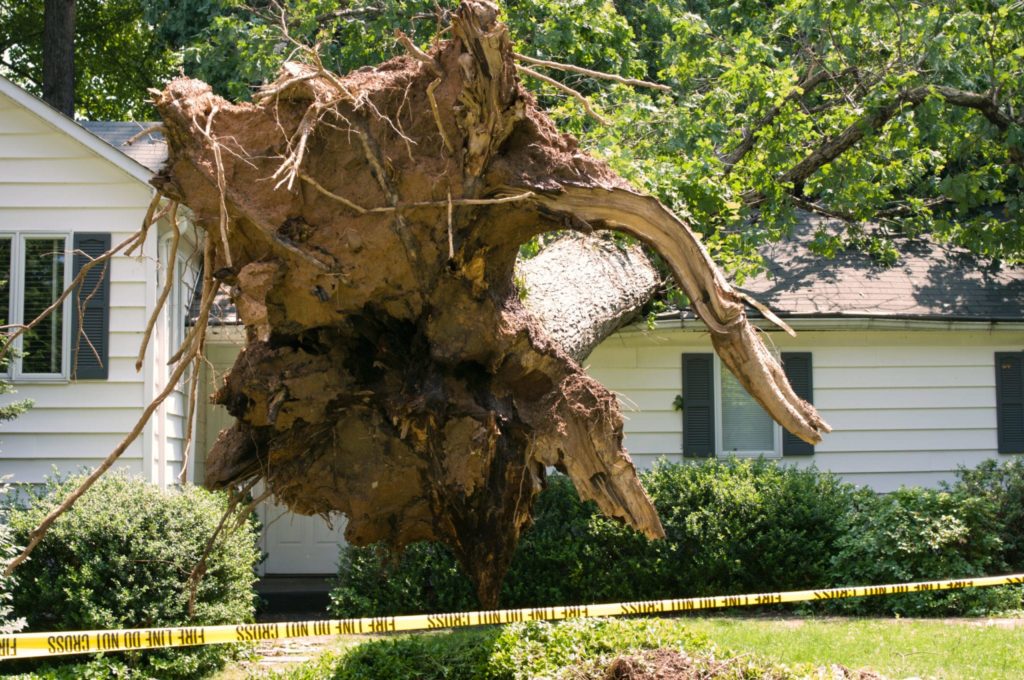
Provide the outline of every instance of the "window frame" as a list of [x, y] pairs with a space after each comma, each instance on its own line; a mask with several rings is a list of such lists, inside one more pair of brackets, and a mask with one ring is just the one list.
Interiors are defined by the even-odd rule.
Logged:
[[[715, 352], [712, 359], [713, 367], [713, 394], [715, 409], [714, 414], [715, 440], [715, 457], [719, 459], [732, 457], [741, 458], [754, 458], [763, 457], [767, 459], [783, 459], [783, 429], [769, 414], [769, 419], [772, 429], [772, 442], [773, 448], [769, 450], [754, 450], [750, 451], [726, 450], [724, 446], [724, 407], [722, 399], [722, 371], [729, 371], [723, 366], [719, 356]], [[757, 403], [744, 389], [744, 394], [756, 404]]]
[[[24, 277], [26, 241], [54, 239], [64, 239], [64, 257], [63, 278], [60, 292], [64, 291], [70, 281], [73, 268], [73, 233], [66, 231], [2, 231], [0, 239], [9, 239], [11, 243], [11, 256], [8, 307], [10, 318], [4, 322], [15, 327], [26, 323], [23, 312], [25, 285]], [[13, 352], [8, 361], [8, 366], [0, 374], [10, 382], [29, 383], [67, 383], [70, 370], [70, 359], [72, 312], [73, 303], [68, 299], [62, 303], [61, 356], [61, 371], [56, 373], [27, 373], [23, 371], [20, 353], [23, 347], [24, 335], [19, 335], [14, 341]]]

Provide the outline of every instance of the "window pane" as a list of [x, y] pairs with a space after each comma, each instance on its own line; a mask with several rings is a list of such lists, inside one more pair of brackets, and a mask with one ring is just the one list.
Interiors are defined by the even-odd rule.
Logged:
[[769, 452], [774, 450], [773, 421], [760, 405], [748, 394], [728, 369], [723, 366], [721, 372], [723, 448], [727, 451], [748, 452]]
[[[64, 287], [64, 252], [65, 240], [61, 238], [47, 239], [29, 239], [25, 240], [24, 291], [23, 319], [25, 323], [31, 322], [58, 298]], [[62, 368], [62, 348], [63, 322], [62, 305], [31, 331], [24, 335], [22, 367], [22, 373], [60, 373]]]

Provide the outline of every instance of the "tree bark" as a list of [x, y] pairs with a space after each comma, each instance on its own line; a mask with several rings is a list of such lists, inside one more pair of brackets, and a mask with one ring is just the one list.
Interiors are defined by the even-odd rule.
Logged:
[[43, 100], [69, 117], [74, 116], [74, 96], [75, 82], [74, 49], [76, 14], [75, 0], [45, 0], [44, 10], [43, 63]]
[[[199, 82], [183, 78], [171, 82], [155, 102], [166, 127], [171, 159], [157, 187], [188, 205], [215, 249], [215, 276], [229, 286], [249, 338], [217, 398], [238, 421], [220, 437], [207, 459], [207, 483], [223, 486], [262, 477], [278, 499], [300, 514], [347, 514], [346, 538], [357, 546], [383, 540], [398, 548], [418, 539], [444, 541], [470, 575], [484, 606], [496, 605], [500, 584], [549, 465], [568, 473], [580, 495], [653, 539], [664, 530], [623, 446], [622, 419], [615, 396], [587, 375], [577, 361], [625, 318], [620, 312], [646, 297], [657, 281], [636, 250], [617, 251], [575, 239], [522, 268], [526, 305], [516, 287], [515, 265], [521, 244], [544, 232], [621, 228], [660, 251], [711, 330], [717, 351], [772, 414], [798, 435], [815, 442], [827, 428], [810, 405], [795, 397], [780, 369], [745, 319], [742, 296], [732, 290], [689, 229], [654, 199], [634, 193], [608, 166], [580, 151], [575, 139], [559, 134], [518, 81], [509, 38], [493, 4], [465, 1], [455, 14], [450, 41], [341, 78], [315, 65], [291, 64], [249, 104], [230, 104]], [[585, 254], [611, 285], [596, 283], [594, 293], [611, 294], [608, 312], [590, 315], [600, 303], [581, 295], [545, 312], [541, 299], [555, 289], [553, 267], [578, 268]], [[586, 312], [566, 324], [571, 307]], [[616, 272], [633, 277], [624, 286]]]
[[583, 362], [593, 349], [616, 330], [638, 318], [642, 308], [657, 293], [661, 282], [659, 274], [639, 246], [624, 246], [599, 237], [570, 233], [545, 247], [536, 257], [521, 261], [517, 267], [519, 295], [527, 311], [533, 315], [551, 340], [577, 362]]

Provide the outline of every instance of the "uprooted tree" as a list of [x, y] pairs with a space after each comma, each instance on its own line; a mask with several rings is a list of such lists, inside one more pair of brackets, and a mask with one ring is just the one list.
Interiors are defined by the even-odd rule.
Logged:
[[[216, 398], [236, 419], [207, 456], [208, 485], [250, 489], [257, 480], [292, 510], [306, 514], [345, 513], [347, 540], [358, 545], [383, 541], [397, 548], [419, 539], [445, 542], [473, 580], [482, 603], [491, 606], [549, 465], [568, 473], [582, 498], [654, 539], [663, 535], [662, 526], [622, 445], [622, 420], [615, 396], [583, 372], [578, 361], [633, 314], [658, 286], [657, 276], [639, 247], [610, 245], [591, 236], [596, 229], [626, 232], [659, 253], [708, 329], [716, 351], [751, 394], [788, 430], [812, 443], [829, 429], [811, 406], [797, 397], [744, 314], [747, 298], [731, 287], [689, 228], [654, 198], [637, 193], [603, 163], [581, 151], [572, 137], [560, 134], [520, 83], [506, 28], [487, 1], [467, 1], [452, 16], [451, 37], [425, 53], [404, 39], [409, 55], [341, 77], [325, 69], [311, 49], [307, 64], [292, 62], [249, 103], [229, 104], [199, 80], [176, 79], [156, 98], [171, 156], [155, 182], [161, 195], [188, 206], [206, 235], [201, 320], [185, 340], [168, 391], [201, 351], [205, 320], [218, 285], [229, 287], [248, 340]], [[571, 234], [527, 264], [516, 270], [521, 244], [556, 230]], [[61, 507], [32, 536], [32, 549]]]
[[[617, 302], [557, 342], [558, 317], [531, 314], [522, 304], [514, 281], [519, 246], [541, 232], [616, 229], [633, 235], [661, 254], [710, 332], [717, 353], [766, 410], [793, 433], [814, 443], [827, 428], [812, 407], [799, 399], [745, 317], [743, 298], [731, 288], [689, 229], [653, 198], [635, 193], [603, 163], [579, 151], [573, 138], [559, 134], [519, 83], [506, 28], [487, 2], [465, 2], [452, 20], [453, 37], [425, 54], [409, 43], [409, 55], [340, 78], [313, 62], [288, 64], [278, 80], [262, 89], [255, 104], [230, 104], [201, 82], [185, 78], [172, 81], [156, 100], [171, 151], [167, 169], [157, 181], [160, 192], [190, 206], [209, 243], [207, 269], [232, 292], [248, 341], [216, 398], [237, 420], [208, 455], [207, 482], [219, 487], [259, 479], [288, 507], [303, 514], [345, 513], [347, 540], [356, 544], [437, 540], [447, 544], [470, 575], [483, 603], [492, 605], [548, 465], [566, 471], [582, 497], [654, 539], [664, 531], [622, 445], [622, 421], [614, 395], [584, 373], [578, 362], [637, 302]], [[545, 259], [548, 271], [578, 267], [581, 251], [630, 273], [636, 252], [607, 250], [578, 241]], [[645, 276], [608, 282], [612, 289], [651, 288]]]

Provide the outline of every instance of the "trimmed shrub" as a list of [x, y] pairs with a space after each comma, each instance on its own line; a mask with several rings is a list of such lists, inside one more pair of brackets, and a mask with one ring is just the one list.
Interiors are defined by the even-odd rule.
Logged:
[[953, 493], [969, 498], [986, 498], [994, 504], [996, 517], [1003, 546], [1004, 560], [1012, 572], [1024, 572], [1024, 459], [1012, 458], [1004, 461], [987, 460], [974, 469], [960, 468], [957, 473], [958, 481], [948, 489]]
[[730, 460], [724, 462], [711, 460], [698, 465], [660, 464], [642, 478], [656, 506], [667, 533], [667, 555], [664, 561], [668, 591], [685, 597], [799, 588], [828, 581], [830, 549], [844, 530], [843, 518], [862, 491], [839, 480], [837, 476], [812, 469], [799, 469], [765, 460]]
[[[693, 596], [827, 584], [830, 549], [844, 529], [843, 517], [860, 492], [831, 475], [788, 467], [759, 459], [695, 464], [661, 464], [641, 476], [666, 528], [667, 540], [652, 542], [625, 526], [600, 516], [594, 503], [581, 503], [569, 479], [555, 474], [535, 504], [534, 523], [524, 534], [502, 589], [501, 604], [504, 608]], [[479, 606], [449, 552], [441, 546], [413, 545], [398, 560], [385, 560], [378, 548], [343, 547], [339, 581], [332, 594], [332, 613], [341, 616], [353, 616], [465, 610]]]
[[[13, 533], [5, 518], [0, 515], [0, 634], [9, 634], [18, 632], [26, 625], [23, 618], [15, 617], [11, 604], [16, 584], [15, 576], [6, 577], [1, 574], [11, 559], [17, 555], [18, 550], [14, 540]], [[9, 491], [9, 486], [0, 481], [0, 499]]]
[[460, 611], [477, 608], [477, 600], [467, 577], [462, 574], [449, 550], [441, 544], [421, 542], [410, 545], [399, 555], [394, 555], [379, 545], [360, 548], [346, 546], [341, 549], [338, 581], [330, 594], [330, 611], [348, 616], [398, 615], [411, 613]]
[[[885, 496], [864, 495], [849, 514], [846, 530], [836, 544], [833, 559], [833, 581], [840, 585], [863, 585], [980, 576], [1005, 571], [996, 506], [990, 498], [918, 488], [903, 488]], [[983, 588], [921, 594], [860, 598], [835, 603], [841, 611], [863, 614], [894, 614], [904, 616], [975, 615], [1012, 609], [1020, 605], [1020, 588]]]
[[[207, 559], [207, 570], [196, 591], [194, 617], [189, 617], [186, 581], [226, 508], [226, 497], [193, 486], [169, 492], [121, 474], [107, 474], [54, 524], [29, 561], [18, 568], [19, 586], [14, 595], [14, 610], [27, 618], [30, 630], [72, 630], [220, 624], [251, 621], [254, 613], [254, 567], [259, 558], [255, 528], [249, 522], [219, 542]], [[79, 672], [94, 667], [100, 676], [113, 674], [116, 666], [120, 677], [193, 678], [217, 668], [238, 649], [230, 645], [213, 645], [146, 652], [133, 652], [80, 664]], [[23, 541], [40, 520], [82, 480], [77, 478], [50, 482], [23, 507], [8, 507], [9, 520], [17, 540]], [[62, 671], [52, 669], [44, 674], [63, 678]]]

